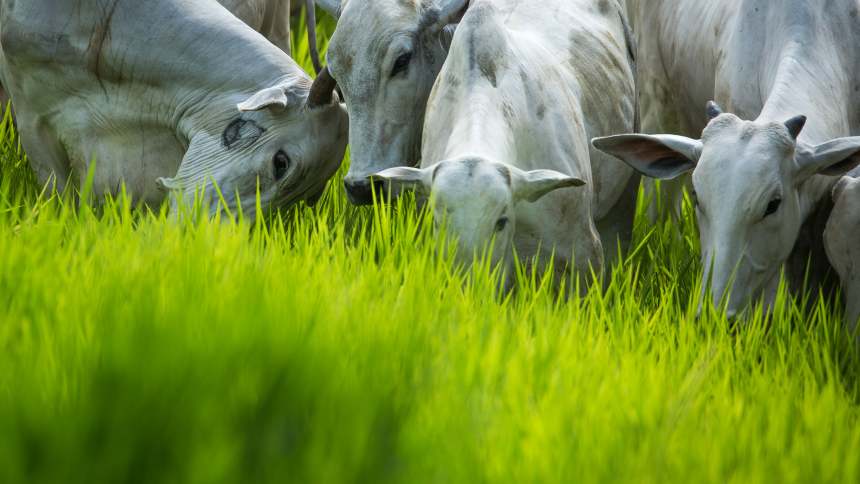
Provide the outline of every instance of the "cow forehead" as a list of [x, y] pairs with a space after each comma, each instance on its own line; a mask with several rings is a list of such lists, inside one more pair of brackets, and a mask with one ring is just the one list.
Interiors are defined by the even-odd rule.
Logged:
[[[500, 205], [506, 205], [511, 199], [510, 175], [501, 167], [491, 163], [470, 160], [459, 162], [443, 162], [434, 173], [433, 184], [434, 194], [440, 202], [449, 208], [464, 206], [468, 206], [478, 210], [487, 210]], [[487, 214], [493, 217], [498, 214]]]
[[415, 30], [421, 3], [417, 0], [371, 0], [366, 1], [352, 1], [348, 3], [338, 22], [336, 30], [332, 37], [328, 53], [329, 59], [342, 72], [350, 72], [360, 59], [371, 59], [384, 53], [392, 38], [398, 33]]
[[757, 123], [728, 118], [711, 122], [703, 135], [703, 149], [702, 156], [694, 173], [694, 183], [710, 185], [715, 183], [721, 187], [741, 188], [746, 192], [751, 187], [778, 183], [786, 165], [791, 160], [794, 150], [794, 143], [784, 126], [778, 123]]

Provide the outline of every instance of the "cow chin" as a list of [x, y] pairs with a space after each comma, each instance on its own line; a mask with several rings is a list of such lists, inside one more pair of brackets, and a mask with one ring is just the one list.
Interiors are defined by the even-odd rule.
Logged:
[[728, 295], [713, 293], [713, 302], [716, 307], [724, 301], [726, 318], [732, 320], [744, 315], [753, 316], [752, 310], [757, 304], [761, 303], [764, 317], [772, 312], [780, 278], [778, 274], [771, 276], [764, 274], [755, 274], [736, 280]]

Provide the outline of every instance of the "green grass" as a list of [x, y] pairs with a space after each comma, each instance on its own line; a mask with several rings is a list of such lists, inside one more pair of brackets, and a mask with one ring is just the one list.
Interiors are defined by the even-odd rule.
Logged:
[[[545, 283], [521, 275], [511, 296], [498, 297], [490, 270], [458, 271], [410, 199], [401, 200], [394, 207], [350, 208], [336, 180], [316, 208], [300, 206], [256, 225], [224, 221], [170, 222], [164, 211], [136, 209], [122, 197], [95, 211], [52, 193], [40, 195], [7, 120], [0, 127], [0, 481], [5, 483], [519, 482], [857, 482], [860, 477], [860, 427], [858, 423], [858, 356], [839, 326], [839, 312], [818, 299], [797, 302], [782, 296], [771, 323], [756, 319], [734, 329], [711, 307], [697, 321], [694, 304], [699, 267], [696, 231], [689, 205], [679, 223], [637, 224], [636, 249], [612, 274], [605, 290], [592, 289], [583, 297], [559, 301]], [[297, 43], [303, 65], [309, 66], [305, 46]]]

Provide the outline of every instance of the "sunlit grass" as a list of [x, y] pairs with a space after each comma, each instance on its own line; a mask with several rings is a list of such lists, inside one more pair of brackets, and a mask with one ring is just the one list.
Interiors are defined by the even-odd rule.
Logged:
[[[582, 297], [558, 298], [547, 282], [523, 274], [510, 294], [500, 295], [491, 269], [484, 264], [464, 274], [409, 196], [392, 206], [358, 209], [347, 204], [337, 177], [316, 207], [299, 206], [254, 223], [204, 219], [171, 220], [165, 209], [141, 209], [122, 196], [95, 209], [37, 187], [7, 121], [0, 125], [0, 461], [0, 483], [239, 482], [727, 482], [856, 482], [860, 477], [860, 430], [858, 426], [857, 355], [840, 327], [839, 314], [824, 301], [780, 297], [772, 320], [754, 318], [734, 328], [711, 306], [695, 318], [700, 268], [693, 210], [686, 204], [680, 222], [647, 223], [640, 206], [634, 245], [622, 264], [612, 269], [605, 289], [595, 287]], [[305, 45], [295, 41], [301, 63], [310, 68]]]

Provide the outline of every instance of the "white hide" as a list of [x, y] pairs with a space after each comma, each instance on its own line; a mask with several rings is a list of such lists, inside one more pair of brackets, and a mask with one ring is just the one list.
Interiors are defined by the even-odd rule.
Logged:
[[430, 91], [446, 57], [453, 24], [461, 17], [468, 0], [350, 0], [338, 9], [336, 1], [321, 2], [326, 9], [340, 16], [327, 53], [328, 66], [344, 95], [350, 118], [350, 168], [345, 180], [347, 193], [354, 204], [366, 204], [371, 202], [369, 175], [387, 168], [417, 165], [420, 157], [422, 121]]
[[[736, 314], [761, 295], [768, 305], [773, 299], [781, 269], [788, 267], [793, 280], [809, 256], [823, 255], [820, 231], [808, 240], [798, 240], [805, 222], [815, 223], [813, 215], [839, 176], [860, 162], [860, 138], [849, 137], [860, 132], [857, 65], [860, 59], [854, 46], [860, 41], [853, 19], [857, 16], [857, 0], [785, 0], [735, 0], [720, 2], [701, 0], [665, 0], [661, 2], [638, 2], [639, 12], [649, 14], [636, 20], [640, 42], [640, 72], [648, 73], [642, 79], [645, 120], [654, 115], [654, 107], [665, 103], [663, 127], [675, 122], [680, 133], [695, 131], [697, 119], [710, 120], [701, 136], [622, 136], [594, 141], [597, 147], [620, 157], [648, 176], [667, 179], [692, 170], [697, 199], [703, 263], [710, 271], [713, 302], [727, 298], [727, 313]], [[715, 97], [731, 114], [722, 114], [715, 105], [706, 110], [704, 104], [707, 97]], [[793, 251], [796, 246], [814, 249]]]
[[264, 35], [267, 39], [286, 53], [291, 55], [290, 35], [291, 0], [217, 0], [220, 4], [252, 28]]
[[[0, 2], [0, 17], [4, 83], [14, 99], [22, 143], [42, 183], [54, 178], [61, 189], [68, 183], [80, 184], [95, 159], [95, 193], [117, 193], [122, 183], [136, 200], [158, 205], [167, 191], [187, 202], [203, 187], [209, 209], [218, 210], [217, 183], [231, 211], [241, 205], [247, 215], [253, 215], [258, 187], [264, 209], [318, 196], [339, 165], [346, 145], [347, 115], [337, 103], [309, 109], [306, 102], [311, 80], [290, 57], [212, 0], [149, 0], [145, 2], [119, 2], [112, 0], [39, 0], [16, 2]], [[274, 89], [281, 91], [287, 103], [262, 104], [242, 113], [236, 107], [259, 92]]]
[[828, 221], [825, 233], [825, 244], [829, 259], [840, 276], [846, 305], [846, 317], [849, 329], [854, 332], [860, 319], [860, 171], [856, 171], [854, 177], [844, 176], [833, 190], [834, 208]]
[[[695, 138], [700, 136], [708, 121], [703, 108], [708, 101], [718, 98], [714, 93], [715, 79], [719, 57], [719, 46], [725, 42], [726, 26], [733, 12], [740, 8], [740, 0], [627, 0], [627, 11], [636, 36], [637, 84], [639, 91], [640, 131], [644, 133], [672, 133]], [[645, 178], [644, 185], [651, 219], [656, 220], [667, 215], [679, 217], [684, 186], [690, 189], [690, 176], [661, 182], [662, 203], [658, 205], [656, 188], [653, 181]]]
[[[544, 263], [555, 250], [557, 276], [565, 268], [601, 271], [603, 260], [602, 244], [594, 221], [611, 218], [624, 193], [632, 203], [633, 193], [626, 191], [633, 172], [622, 163], [590, 147], [589, 137], [634, 128], [635, 89], [619, 4], [595, 0], [554, 0], [541, 3], [475, 0], [457, 28], [448, 57], [430, 97], [424, 128], [421, 170], [399, 169], [383, 171], [378, 177], [400, 184], [416, 185], [429, 194], [436, 220], [444, 220], [449, 231], [460, 243], [458, 254], [467, 262], [494, 240], [493, 261], [509, 261], [513, 247], [523, 260], [539, 255]], [[622, 216], [631, 225], [632, 212]], [[604, 240], [614, 250], [613, 240]]]

